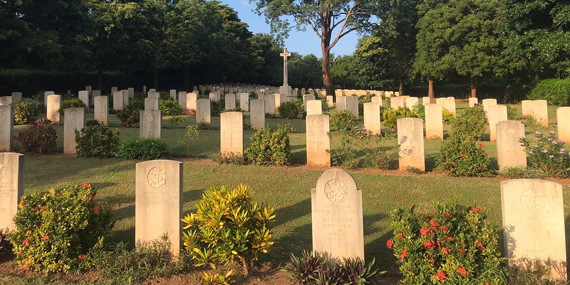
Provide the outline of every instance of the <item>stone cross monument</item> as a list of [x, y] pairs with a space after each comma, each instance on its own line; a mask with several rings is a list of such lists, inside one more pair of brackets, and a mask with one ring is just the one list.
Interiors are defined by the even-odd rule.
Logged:
[[290, 58], [291, 54], [292, 53], [288, 53], [287, 48], [284, 48], [284, 52], [279, 55], [284, 58], [283, 69], [283, 82], [284, 82], [283, 86], [288, 86], [288, 74], [287, 61], [289, 56]]

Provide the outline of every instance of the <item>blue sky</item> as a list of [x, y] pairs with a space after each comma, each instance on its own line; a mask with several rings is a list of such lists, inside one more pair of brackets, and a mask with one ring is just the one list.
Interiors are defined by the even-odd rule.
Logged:
[[[289, 36], [285, 41], [285, 47], [291, 52], [296, 52], [302, 55], [315, 54], [318, 58], [322, 57], [322, 54], [320, 46], [320, 40], [311, 28], [309, 26], [305, 32], [293, 30], [289, 32]], [[257, 15], [252, 10], [255, 4], [250, 4], [248, 0], [218, 0], [228, 5], [238, 12], [238, 15], [241, 20], [249, 25], [250, 30], [254, 33], [270, 33], [270, 29], [269, 25], [265, 23], [265, 18]], [[341, 39], [332, 49], [332, 53], [336, 55], [343, 55], [352, 54], [357, 46], [358, 36], [356, 32], [352, 32]]]

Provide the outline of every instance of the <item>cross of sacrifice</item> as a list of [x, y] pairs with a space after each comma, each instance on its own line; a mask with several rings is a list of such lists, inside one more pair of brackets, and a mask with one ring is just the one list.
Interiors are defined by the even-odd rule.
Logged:
[[284, 48], [284, 53], [281, 53], [280, 56], [284, 58], [283, 74], [284, 82], [283, 86], [288, 86], [288, 75], [287, 60], [291, 55], [291, 53], [288, 53], [287, 48]]

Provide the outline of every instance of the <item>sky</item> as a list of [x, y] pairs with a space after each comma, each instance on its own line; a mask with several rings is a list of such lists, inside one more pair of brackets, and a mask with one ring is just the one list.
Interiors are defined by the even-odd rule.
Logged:
[[[285, 46], [289, 52], [296, 52], [303, 55], [313, 54], [319, 58], [323, 57], [320, 45], [320, 40], [310, 26], [307, 26], [306, 32], [296, 31], [294, 27], [289, 33], [289, 37], [285, 41]], [[249, 25], [249, 30], [254, 33], [270, 33], [270, 28], [269, 24], [265, 23], [265, 18], [256, 14], [252, 11], [255, 6], [249, 3], [249, 0], [218, 0], [225, 4], [226, 4], [238, 12], [238, 15], [241, 20]], [[358, 35], [355, 31], [341, 38], [339, 41], [333, 48], [331, 52], [337, 56], [352, 54], [356, 48], [358, 39]], [[334, 37], [336, 37], [336, 33], [333, 33]]]

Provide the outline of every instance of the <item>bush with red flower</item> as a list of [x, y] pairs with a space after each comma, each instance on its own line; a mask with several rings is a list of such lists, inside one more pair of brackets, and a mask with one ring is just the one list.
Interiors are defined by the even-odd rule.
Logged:
[[436, 161], [436, 166], [446, 173], [451, 176], [489, 176], [493, 175], [493, 171], [489, 169], [490, 161], [487, 152], [483, 149], [484, 145], [476, 142], [476, 140], [472, 138], [465, 138], [462, 136], [453, 134], [443, 141], [439, 156]]
[[17, 229], [8, 235], [13, 246], [13, 250], [16, 255], [16, 261], [22, 268], [45, 272], [65, 272], [81, 268], [82, 257], [89, 253], [96, 245], [101, 245], [100, 240], [112, 230], [111, 212], [108, 207], [97, 205], [95, 198], [97, 191], [88, 184], [70, 186], [60, 190], [52, 189], [47, 193], [37, 192], [23, 196], [14, 220]]
[[499, 284], [506, 280], [506, 269], [498, 247], [498, 235], [486, 218], [486, 211], [480, 207], [467, 207], [459, 206], [455, 203], [444, 205], [434, 202], [434, 211], [417, 214], [413, 205], [405, 208], [396, 208], [391, 212], [392, 226], [394, 230], [394, 237], [387, 242], [387, 247], [393, 249], [394, 255], [398, 260], [403, 277], [401, 281], [404, 284]]

